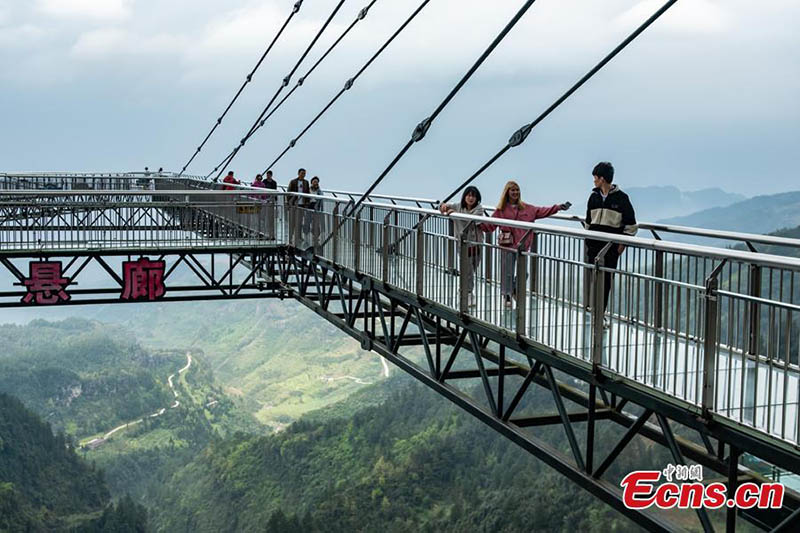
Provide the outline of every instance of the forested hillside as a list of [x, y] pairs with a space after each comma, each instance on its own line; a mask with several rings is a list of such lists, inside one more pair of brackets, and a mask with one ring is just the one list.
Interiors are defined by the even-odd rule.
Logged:
[[[368, 383], [374, 383], [384, 378], [384, 369], [377, 355], [360, 349], [359, 344], [293, 300], [268, 300], [240, 301], [178, 302], [166, 304], [135, 304], [75, 307], [68, 309], [47, 309], [46, 317], [82, 316], [94, 321], [117, 325], [135, 337], [144, 349], [152, 351], [202, 352], [219, 385], [225, 394], [238, 400], [246, 411], [273, 430], [280, 429], [306, 413], [342, 400]], [[25, 316], [31, 316], [32, 309], [24, 309]]]
[[145, 509], [127, 498], [114, 505], [109, 503], [110, 496], [101, 472], [80, 459], [62, 434], [54, 436], [49, 425], [44, 423], [18, 400], [0, 392], [0, 532], [68, 530], [88, 532], [97, 531], [145, 531], [147, 518]]
[[[268, 531], [536, 531], [621, 531], [638, 530], [634, 525], [530, 455], [420, 385], [404, 386], [378, 405], [363, 407], [351, 416], [341, 417], [343, 406], [299, 420], [281, 434], [261, 438], [242, 435], [212, 444], [192, 463], [176, 473], [156, 499], [155, 525], [164, 531], [246, 531], [264, 528]], [[637, 465], [668, 460], [666, 451], [636, 439], [610, 476]], [[567, 446], [560, 427], [541, 428], [541, 435], [558, 446]], [[604, 426], [600, 431], [601, 449], [611, 449], [616, 429]], [[540, 391], [531, 398], [532, 405], [550, 406], [552, 399]], [[364, 405], [364, 398], [354, 397], [358, 405]], [[364, 391], [381, 390], [385, 384]]]
[[144, 350], [131, 335], [122, 329], [80, 319], [72, 319], [60, 322], [33, 321], [29, 326], [0, 325], [3, 348], [0, 352], [0, 391], [14, 395], [58, 429], [77, 437], [81, 437], [103, 431], [170, 404], [172, 397], [166, 383], [167, 375], [183, 365], [185, 356], [177, 353], [157, 353]]

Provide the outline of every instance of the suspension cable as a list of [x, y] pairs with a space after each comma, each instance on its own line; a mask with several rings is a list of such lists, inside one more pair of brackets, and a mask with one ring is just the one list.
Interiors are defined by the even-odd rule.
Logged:
[[179, 173], [177, 177], [181, 177], [196, 157], [219, 126], [227, 114], [244, 90], [247, 85], [251, 82], [252, 78], [276, 43], [292, 19], [299, 11], [302, 5], [303, 0], [298, 0], [294, 5], [290, 14], [270, 43], [250, 73], [246, 76], [245, 80], [228, 105], [219, 117], [209, 132]]
[[383, 44], [378, 50], [360, 69], [355, 75], [347, 80], [344, 86], [297, 136], [291, 140], [287, 148], [276, 157], [274, 161], [267, 166], [265, 171], [273, 167], [305, 134], [333, 105], [344, 93], [352, 88], [355, 82], [361, 75], [383, 52], [394, 40], [416, 17], [431, 0], [423, 0], [413, 13], [404, 22]]
[[536, 0], [527, 0], [514, 16], [497, 36], [429, 117], [420, 122], [415, 128], [410, 139], [389, 164], [355, 203], [351, 207], [349, 214], [355, 213], [358, 208], [368, 196], [383, 180], [394, 167], [416, 142], [421, 141], [426, 135], [433, 122], [437, 117], [496, 48], [500, 44], [533, 4]]
[[534, 120], [517, 130], [509, 140], [507, 144], [442, 201], [449, 201], [502, 157], [510, 148], [518, 146], [525, 141], [533, 129], [545, 119], [596, 74], [670, 8], [675, 4], [678, 0], [668, 0], [664, 5], [642, 24], [613, 50], [598, 63]]
[[340, 0], [327, 19], [303, 53], [292, 69], [289, 74], [284, 77], [281, 84], [278, 89], [261, 112], [256, 120], [245, 135], [231, 153], [231, 154], [224, 159], [222, 163], [209, 173], [207, 177], [217, 170], [220, 166], [222, 167], [215, 178], [215, 182], [225, 170], [253, 134], [259, 123], [285, 87], [287, 87], [292, 77], [325, 31], [346, 0]]
[[[526, 140], [531, 131], [581, 87], [603, 68], [617, 55], [632, 42], [679, 0], [668, 0], [663, 6], [644, 22], [614, 49], [582, 77], [569, 89], [533, 121], [525, 125], [515, 132], [504, 147], [494, 155], [467, 179], [445, 198], [440, 203], [446, 203], [494, 164], [498, 160], [510, 149], [520, 145]], [[409, 229], [404, 235], [399, 238], [391, 245], [392, 250], [411, 233]], [[411, 228], [416, 229], [432, 216], [427, 214]]]
[[372, 0], [367, 6], [360, 11], [356, 18], [343, 32], [339, 37], [317, 61], [297, 82], [290, 92], [286, 94], [266, 116], [258, 122], [258, 126], [254, 129], [252, 133], [264, 126], [266, 122], [270, 119], [294, 92], [304, 84], [308, 77], [317, 67], [333, 50], [355, 26], [358, 22], [364, 19], [368, 13], [370, 9], [378, 0]]

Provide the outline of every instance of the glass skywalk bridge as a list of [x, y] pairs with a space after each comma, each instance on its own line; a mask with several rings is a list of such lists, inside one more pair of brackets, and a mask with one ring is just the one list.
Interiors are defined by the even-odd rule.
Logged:
[[[632, 429], [651, 410], [700, 431], [708, 456], [729, 461], [741, 452], [752, 453], [790, 472], [800, 473], [799, 377], [800, 313], [800, 259], [730, 248], [701, 246], [659, 239], [673, 233], [746, 243], [751, 250], [759, 245], [782, 246], [789, 254], [800, 250], [800, 242], [790, 239], [644, 224], [657, 238], [634, 238], [587, 232], [579, 227], [503, 222], [527, 230], [534, 239], [530, 250], [499, 247], [489, 233], [478, 243], [453, 233], [453, 219], [479, 225], [484, 219], [459, 215], [441, 216], [428, 199], [374, 196], [350, 213], [357, 193], [339, 192], [322, 197], [243, 187], [228, 192], [198, 178], [131, 174], [91, 176], [26, 175], [25, 187], [13, 188], [20, 176], [0, 175], [0, 254], [6, 264], [13, 259], [84, 252], [136, 255], [217, 251], [228, 253], [256, 273], [249, 282], [253, 289], [258, 278], [277, 285], [331, 321], [330, 308], [337, 307], [347, 332], [409, 370], [398, 351], [416, 330], [415, 345], [424, 347], [431, 378], [446, 387], [459, 375], [482, 379], [496, 421], [509, 425], [506, 436], [542, 422], [510, 417], [521, 395], [531, 382], [547, 381], [549, 368], [588, 384], [592, 398], [586, 407], [609, 409], [621, 417], [626, 404], [645, 408], [627, 413], [621, 424]], [[617, 271], [585, 262], [584, 239], [593, 237], [626, 246]], [[514, 270], [514, 294], [510, 307], [504, 301], [499, 282], [507, 267]], [[591, 472], [593, 445], [587, 435], [586, 456], [573, 452], [572, 467]], [[526, 378], [513, 399], [502, 387], [505, 374]], [[479, 355], [475, 371], [461, 367], [456, 353], [468, 349]], [[470, 298], [466, 263], [477, 250], [480, 260]], [[594, 417], [558, 411], [565, 429]], [[434, 335], [449, 338], [450, 353], [433, 353]], [[602, 295], [607, 272], [613, 279], [607, 311], [603, 312]], [[589, 489], [616, 506], [597, 481], [588, 480]], [[671, 437], [659, 418], [663, 439], [669, 444]], [[677, 449], [690, 454], [691, 444], [680, 442]], [[571, 395], [564, 386], [550, 382], [551, 388]], [[716, 450], [707, 437], [719, 440]], [[650, 428], [646, 417], [638, 427]]]

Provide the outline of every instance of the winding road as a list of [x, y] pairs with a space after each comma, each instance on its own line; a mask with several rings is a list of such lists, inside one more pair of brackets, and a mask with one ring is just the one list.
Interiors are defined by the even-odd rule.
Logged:
[[[147, 418], [153, 418], [163, 415], [167, 410], [167, 408], [161, 408], [161, 409], [147, 416], [137, 420], [123, 424], [105, 433], [101, 439], [95, 439], [89, 442], [94, 442], [99, 440], [105, 441], [115, 433], [121, 430], [143, 422]], [[171, 408], [175, 408], [180, 405], [180, 401], [177, 399], [178, 393], [175, 389], [173, 382], [175, 374], [171, 374], [168, 378], [168, 384], [175, 398], [176, 398], [173, 404], [168, 407]], [[192, 358], [190, 353], [187, 353], [187, 364], [177, 372], [179, 375], [187, 371], [190, 367], [192, 363]], [[216, 399], [208, 404], [207, 407], [217, 403]]]

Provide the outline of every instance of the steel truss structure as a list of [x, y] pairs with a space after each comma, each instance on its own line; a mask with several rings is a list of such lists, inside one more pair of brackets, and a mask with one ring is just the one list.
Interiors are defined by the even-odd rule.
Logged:
[[[13, 285], [22, 286], [29, 277], [18, 260], [57, 262], [61, 265], [61, 273], [68, 281], [64, 287], [68, 292], [69, 300], [60, 301], [58, 305], [110, 304], [138, 302], [166, 302], [227, 299], [282, 298], [286, 296], [287, 286], [275, 280], [262, 277], [259, 273], [276, 270], [275, 264], [283, 256], [277, 247], [259, 249], [225, 248], [209, 251], [200, 251], [189, 249], [175, 249], [164, 253], [147, 255], [147, 259], [165, 263], [163, 278], [166, 292], [156, 299], [124, 298], [124, 284], [120, 267], [121, 261], [133, 261], [144, 256], [142, 251], [88, 251], [80, 253], [43, 252], [33, 257], [25, 255], [0, 255], [0, 272], [16, 280]], [[0, 308], [20, 307], [28, 291], [22, 288], [18, 290], [5, 290], [0, 292]], [[104, 274], [99, 280], [98, 272]], [[177, 274], [180, 267], [180, 280]]]
[[[640, 525], [651, 531], [673, 531], [681, 528], [653, 510], [631, 510], [624, 506], [618, 486], [602, 478], [637, 434], [668, 449], [675, 463], [695, 462], [724, 478], [729, 488], [747, 481], [761, 484], [769, 480], [740, 463], [744, 452], [752, 453], [788, 471], [800, 472], [800, 456], [792, 449], [764, 443], [761, 439], [708, 421], [662, 397], [620, 381], [610, 380], [590, 365], [560, 357], [547, 347], [480, 324], [453, 310], [399, 290], [310, 254], [287, 249], [287, 262], [279, 263], [281, 280], [290, 295], [361, 343], [363, 348], [377, 352], [409, 374]], [[800, 526], [800, 498], [789, 492], [781, 511], [752, 509], [738, 513], [765, 530], [792, 531]], [[525, 416], [516, 414], [533, 384], [549, 390], [553, 398], [553, 415]], [[599, 456], [595, 448], [598, 421], [607, 420], [619, 426], [623, 435], [606, 456]], [[564, 454], [530, 432], [530, 428], [560, 424], [568, 440], [571, 454]], [[421, 347], [425, 355], [421, 365], [403, 351], [407, 347]], [[699, 508], [696, 513], [704, 531], [714, 530], [706, 511]], [[726, 530], [735, 531], [736, 509], [727, 509]], [[573, 425], [586, 423], [585, 441], [580, 443]], [[676, 435], [675, 425], [697, 436], [696, 441]], [[469, 385], [480, 379], [484, 394], [476, 396]], [[510, 354], [522, 355], [527, 364], [516, 361]], [[582, 383], [576, 387], [566, 383], [571, 380]], [[566, 401], [579, 409], [569, 411]]]

